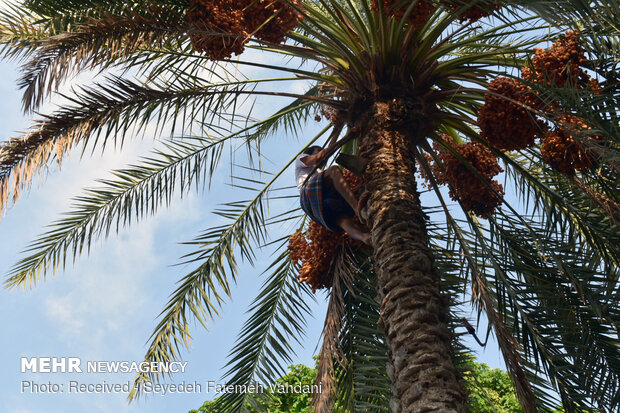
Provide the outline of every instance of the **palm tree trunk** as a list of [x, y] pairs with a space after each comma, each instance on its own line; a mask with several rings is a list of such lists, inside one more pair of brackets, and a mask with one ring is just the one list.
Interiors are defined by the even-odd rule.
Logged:
[[364, 173], [365, 186], [370, 196], [364, 210], [371, 232], [378, 279], [378, 294], [381, 301], [381, 323], [386, 334], [389, 355], [388, 374], [392, 382], [393, 397], [390, 403], [391, 410], [395, 413], [432, 412], [464, 412], [465, 395], [459, 382], [453, 360], [450, 331], [447, 326], [448, 315], [446, 301], [440, 293], [440, 278], [434, 267], [433, 256], [428, 244], [428, 236], [414, 176], [415, 166], [412, 149], [419, 129], [403, 125], [401, 101], [377, 103], [372, 107], [366, 133], [361, 139], [361, 155], [369, 161]]

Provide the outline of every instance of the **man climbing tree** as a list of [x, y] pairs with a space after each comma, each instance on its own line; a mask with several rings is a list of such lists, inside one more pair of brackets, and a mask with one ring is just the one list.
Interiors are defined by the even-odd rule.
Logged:
[[300, 201], [302, 208], [310, 218], [335, 233], [347, 232], [352, 238], [370, 245], [370, 233], [353, 219], [359, 215], [359, 201], [345, 180], [341, 169], [337, 166], [332, 166], [325, 170], [321, 170], [325, 163], [326, 159], [332, 151], [332, 146], [325, 149], [319, 146], [310, 146], [295, 160], [295, 173], [297, 185], [300, 192]]

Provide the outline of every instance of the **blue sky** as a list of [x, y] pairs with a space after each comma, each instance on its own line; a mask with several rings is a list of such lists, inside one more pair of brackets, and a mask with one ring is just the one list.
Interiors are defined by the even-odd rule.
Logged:
[[[243, 199], [243, 195], [230, 188], [225, 172], [215, 180], [210, 192], [195, 193], [174, 202], [172, 206], [109, 238], [95, 243], [89, 256], [81, 256], [76, 263], [31, 290], [1, 290], [0, 311], [3, 349], [1, 353], [0, 410], [9, 413], [50, 413], [86, 410], [90, 412], [187, 412], [213, 396], [206, 394], [152, 396], [129, 405], [123, 394], [92, 395], [20, 393], [21, 381], [63, 383], [72, 380], [88, 383], [123, 383], [133, 378], [133, 374], [37, 374], [20, 372], [20, 357], [78, 357], [83, 360], [138, 361], [143, 359], [147, 341], [177, 279], [188, 271], [190, 267], [174, 266], [180, 256], [190, 251], [178, 243], [190, 240], [202, 230], [212, 226], [218, 218], [210, 212], [218, 203]], [[63, 212], [68, 211], [71, 198], [81, 194], [81, 188], [96, 186], [94, 179], [107, 177], [110, 169], [122, 167], [146, 154], [152, 143], [148, 137], [141, 141], [131, 141], [120, 151], [113, 151], [80, 161], [76, 155], [63, 162], [61, 173], [54, 168], [0, 219], [0, 273], [5, 275], [20, 256], [20, 252]], [[174, 376], [173, 382], [217, 381], [221, 378], [227, 355], [245, 319], [245, 312], [264, 278], [259, 275], [272, 259], [268, 251], [262, 251], [254, 268], [242, 264], [237, 286], [233, 291], [233, 299], [223, 307], [222, 317], [211, 323], [209, 332], [195, 325], [191, 350], [182, 355], [188, 363], [186, 373]], [[12, 137], [27, 129], [28, 121], [20, 112], [20, 93], [15, 86], [18, 75], [16, 64], [3, 62], [0, 66], [0, 138]], [[310, 320], [305, 345], [294, 358], [295, 362], [311, 364], [319, 338], [325, 310], [325, 293], [318, 293], [312, 307], [314, 318]], [[277, 135], [266, 148], [274, 162], [289, 158], [302, 146], [296, 140]], [[478, 352], [480, 360], [494, 367], [503, 367], [502, 360], [491, 342], [485, 352]], [[318, 125], [313, 125], [307, 132], [310, 137]], [[293, 170], [286, 177], [293, 184]], [[268, 103], [264, 110], [274, 110]]]

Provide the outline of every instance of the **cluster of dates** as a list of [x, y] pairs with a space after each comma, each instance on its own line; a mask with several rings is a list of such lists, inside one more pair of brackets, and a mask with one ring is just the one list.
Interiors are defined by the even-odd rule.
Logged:
[[[581, 68], [587, 62], [583, 48], [579, 44], [577, 32], [569, 31], [554, 43], [549, 50], [536, 49], [531, 66], [522, 69], [522, 80], [504, 77], [493, 79], [488, 85], [484, 105], [480, 108], [477, 121], [482, 139], [492, 148], [502, 152], [530, 148], [540, 141], [540, 151], [543, 161], [556, 170], [568, 175], [574, 175], [576, 171], [588, 169], [594, 165], [594, 160], [583, 148], [584, 141], [601, 139], [588, 131], [592, 128], [580, 117], [563, 114], [557, 105], [545, 103], [536, 91], [526, 83], [562, 87], [586, 88], [592, 91], [600, 91], [600, 86]], [[464, 208], [485, 219], [501, 204], [504, 192], [501, 184], [492, 178], [502, 171], [495, 155], [487, 147], [473, 142], [457, 143], [448, 135], [441, 135], [441, 139], [452, 149], [450, 150], [434, 142], [434, 156], [425, 155], [431, 171], [438, 184], [448, 184], [450, 197], [461, 202]], [[546, 114], [548, 119], [552, 119], [550, 127], [538, 114]], [[574, 136], [583, 136], [578, 142]], [[422, 171], [428, 182], [429, 177]]]
[[534, 48], [535, 54], [532, 60], [532, 66], [522, 68], [522, 77], [529, 81], [537, 83], [562, 87], [569, 85], [572, 87], [580, 88], [585, 86], [593, 90], [598, 90], [599, 88], [597, 81], [591, 78], [581, 67], [588, 62], [584, 51], [579, 42], [578, 33], [574, 31], [567, 31], [565, 35], [556, 40], [550, 49]]
[[463, 0], [458, 0], [454, 1], [442, 1], [442, 3], [454, 12], [460, 12], [459, 19], [462, 22], [466, 21], [473, 22], [482, 18], [490, 16], [494, 11], [498, 10], [502, 7], [498, 1], [481, 1], [475, 2], [475, 5], [470, 6], [468, 5], [469, 1]]
[[344, 243], [344, 235], [340, 235], [330, 231], [313, 221], [309, 225], [305, 237], [299, 230], [290, 237], [288, 246], [290, 253], [291, 260], [295, 263], [301, 261], [301, 266], [298, 278], [300, 282], [304, 282], [309, 284], [314, 292], [318, 289], [327, 288], [331, 286], [332, 278], [330, 271], [331, 266], [339, 248]]
[[[571, 175], [576, 171], [592, 167], [593, 159], [583, 150], [582, 142], [589, 139], [599, 139], [595, 136], [587, 136], [590, 128], [582, 118], [566, 115], [554, 104], [543, 105], [543, 101], [535, 90], [520, 80], [501, 77], [490, 81], [484, 103], [478, 114], [478, 124], [481, 136], [491, 146], [501, 151], [518, 150], [534, 146], [539, 139], [541, 143], [541, 152], [543, 160], [556, 170]], [[584, 51], [578, 40], [578, 34], [573, 31], [569, 31], [556, 41], [549, 50], [536, 49], [531, 65], [522, 69], [522, 79], [530, 83], [560, 87], [586, 88], [593, 91], [599, 91], [601, 86], [581, 68], [587, 62]], [[553, 120], [551, 126], [544, 122], [534, 111], [541, 111]], [[574, 139], [578, 135], [584, 135], [580, 142]]]
[[[290, 237], [288, 246], [290, 258], [296, 264], [301, 261], [300, 271], [298, 277], [299, 281], [309, 284], [314, 293], [317, 289], [327, 288], [331, 286], [333, 277], [331, 271], [333, 261], [340, 248], [348, 246], [361, 246], [361, 244], [348, 237], [346, 233], [336, 234], [311, 220], [305, 235], [299, 230]], [[348, 185], [354, 193], [358, 192], [361, 185], [361, 179], [356, 176], [346, 169], [343, 173]]]
[[282, 43], [285, 39], [286, 34], [298, 25], [302, 16], [300, 12], [301, 0], [226, 0], [190, 0], [190, 6], [187, 13], [187, 19], [196, 29], [188, 34], [195, 50], [205, 54], [212, 59], [219, 60], [230, 58], [233, 54], [238, 55], [242, 53], [248, 40], [253, 37], [262, 41], [274, 43]]
[[[568, 175], [573, 175], [575, 170], [580, 171], [589, 169], [594, 166], [594, 158], [587, 152], [583, 150], [580, 144], [571, 136], [586, 132], [591, 129], [583, 119], [575, 116], [566, 115], [559, 118], [557, 122], [557, 127], [552, 130], [547, 131], [541, 145], [540, 151], [544, 161], [556, 170], [564, 173]], [[588, 139], [599, 140], [601, 136], [593, 136], [589, 135]]]
[[[488, 16], [495, 10], [500, 9], [500, 4], [496, 1], [482, 1], [478, 2], [474, 5], [468, 5], [469, 2], [456, 0], [452, 1], [442, 0], [441, 3], [448, 9], [455, 13], [459, 13], [459, 19], [461, 22], [466, 21], [475, 21]], [[437, 4], [432, 1], [426, 0], [418, 0], [413, 6], [407, 17], [407, 22], [416, 29], [421, 28], [430, 18], [437, 9]], [[377, 11], [381, 8], [385, 11], [388, 16], [393, 16], [399, 20], [405, 16], [412, 4], [412, 1], [394, 0], [373, 0], [371, 4], [371, 9]]]
[[544, 137], [545, 123], [538, 119], [526, 106], [536, 108], [540, 104], [539, 100], [532, 92], [530, 88], [518, 80], [504, 77], [498, 77], [490, 82], [487, 88], [488, 92], [485, 96], [485, 102], [479, 110], [477, 120], [481, 137], [493, 147], [501, 151], [517, 150], [533, 146], [538, 138]]
[[[422, 27], [429, 19], [436, 10], [436, 6], [431, 1], [425, 0], [419, 0], [414, 6], [407, 18], [407, 22], [416, 29]], [[371, 9], [374, 11], [379, 11], [380, 5], [388, 16], [393, 16], [400, 21], [405, 15], [408, 10], [410, 3], [403, 4], [403, 0], [373, 0], [371, 4]]]
[[441, 139], [452, 148], [452, 152], [436, 143], [432, 144], [439, 162], [435, 162], [431, 156], [427, 154], [426, 157], [431, 169], [434, 178], [439, 185], [448, 185], [450, 198], [460, 202], [465, 209], [481, 217], [486, 218], [502, 203], [504, 193], [502, 185], [492, 178], [504, 170], [500, 166], [496, 157], [489, 149], [482, 145], [474, 142], [456, 143], [449, 135], [441, 134]]

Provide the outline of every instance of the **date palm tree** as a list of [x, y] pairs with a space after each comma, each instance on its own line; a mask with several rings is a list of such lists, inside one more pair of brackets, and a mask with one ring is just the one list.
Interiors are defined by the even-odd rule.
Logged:
[[[41, 115], [27, 134], [4, 142], [0, 148], [0, 206], [15, 201], [37, 173], [78, 146], [107, 148], [144, 132], [167, 138], [164, 147], [77, 199], [74, 209], [34, 242], [6, 279], [7, 288], [27, 287], [89, 249], [92, 241], [167, 206], [177, 193], [184, 194], [209, 182], [220, 166], [225, 148], [248, 148], [243, 171], [255, 174], [241, 185], [255, 192], [249, 201], [230, 201], [218, 213], [229, 222], [200, 232], [185, 259], [196, 268], [180, 279], [151, 337], [145, 360], [162, 362], [176, 358], [187, 343], [192, 319], [207, 324], [231, 290], [239, 259], [254, 262], [254, 247], [271, 243], [269, 227], [285, 222], [305, 223], [298, 210], [274, 212], [267, 206], [284, 191], [280, 178], [300, 152], [333, 128], [342, 151], [358, 155], [364, 160], [362, 214], [372, 234], [373, 251], [341, 249], [332, 263], [333, 282], [318, 376], [333, 386], [315, 401], [318, 411], [329, 411], [335, 404], [346, 411], [465, 412], [465, 395], [459, 382], [458, 298], [465, 293], [480, 314], [486, 314], [525, 412], [546, 411], [554, 405], [550, 390], [558, 391], [566, 410], [612, 410], [620, 404], [618, 265], [620, 261], [617, 62], [618, 48], [617, 2], [537, 1], [498, 2], [327, 0], [284, 1], [280, 3], [303, 17], [282, 43], [259, 33], [279, 28], [278, 14], [242, 34], [234, 23], [200, 23], [191, 11], [212, 2], [181, 0], [112, 1], [106, 0], [31, 0], [7, 6], [0, 20], [1, 54], [23, 61], [24, 110], [31, 113], [55, 95], [66, 98], [60, 109]], [[284, 247], [272, 266], [231, 355], [227, 375], [230, 385], [278, 378], [296, 339], [303, 333], [309, 289], [295, 279], [299, 269]], [[320, 134], [304, 141], [274, 173], [263, 168], [261, 146], [277, 131], [296, 136], [316, 114], [328, 120]], [[556, 68], [557, 79], [536, 65], [548, 55], [532, 49], [546, 46], [570, 29], [577, 31], [588, 58], [567, 54], [567, 67]], [[227, 411], [242, 411], [255, 394], [227, 394], [219, 400]], [[253, 110], [266, 98], [283, 102], [270, 116], [256, 120]], [[62, 89], [72, 74], [98, 70], [91, 84]], [[561, 168], [572, 152], [589, 161], [583, 168]], [[226, 18], [265, 2], [257, 0], [240, 9], [222, 5]], [[159, 376], [138, 375], [131, 398], [140, 394], [140, 385]], [[245, 75], [253, 68], [268, 69], [272, 77], [256, 78]], [[510, 84], [522, 92], [511, 96], [498, 86]], [[500, 171], [502, 165], [505, 189], [490, 178]], [[567, 115], [584, 127], [568, 128]], [[516, 134], [497, 137], [504, 127]], [[585, 78], [596, 79], [596, 84], [582, 85]], [[297, 82], [307, 89], [283, 87]], [[272, 63], [283, 56], [287, 64]], [[499, 111], [501, 104], [514, 112]]]

